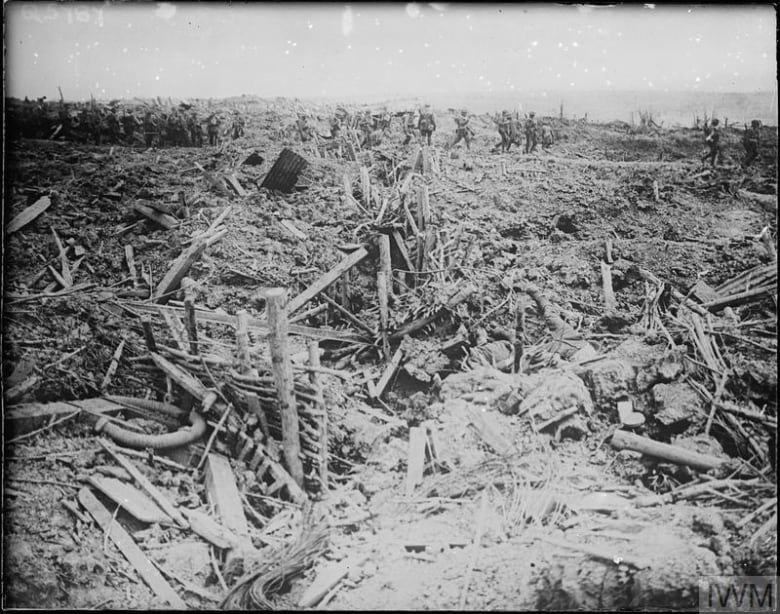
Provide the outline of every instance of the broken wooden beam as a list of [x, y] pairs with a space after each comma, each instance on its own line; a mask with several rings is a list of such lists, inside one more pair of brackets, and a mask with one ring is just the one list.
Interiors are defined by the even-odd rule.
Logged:
[[270, 332], [269, 340], [272, 359], [272, 369], [277, 390], [282, 427], [282, 437], [283, 449], [289, 472], [299, 487], [303, 487], [304, 474], [300, 454], [299, 422], [295, 396], [292, 366], [289, 352], [287, 310], [285, 306], [287, 291], [281, 288], [274, 288], [266, 292], [267, 309]]
[[194, 289], [194, 282], [191, 278], [184, 276], [181, 281], [181, 285], [184, 295], [184, 322], [189, 340], [189, 346], [191, 354], [197, 356], [199, 353], [197, 329], [197, 322], [195, 312]]
[[319, 570], [316, 578], [306, 590], [298, 602], [298, 608], [310, 608], [315, 606], [336, 586], [353, 571], [357, 569], [367, 560], [369, 555], [365, 554], [357, 554], [341, 561], [329, 563]]
[[53, 227], [51, 228], [59, 253], [61, 262], [62, 274], [62, 279], [64, 279], [66, 285], [63, 287], [70, 288], [73, 284], [73, 280], [67, 256], [67, 251]]
[[716, 312], [728, 306], [735, 306], [751, 302], [765, 295], [770, 295], [777, 292], [777, 284], [774, 285], [757, 288], [744, 292], [724, 297], [704, 303], [700, 306], [712, 312]]
[[51, 199], [47, 196], [43, 196], [34, 203], [26, 208], [9, 222], [5, 227], [5, 234], [9, 235], [19, 230], [34, 220], [50, 207], [51, 203]]
[[447, 301], [446, 305], [429, 316], [421, 317], [409, 323], [390, 335], [390, 341], [398, 340], [423, 328], [434, 322], [445, 309], [452, 309], [464, 302], [476, 291], [476, 287], [472, 284], [468, 284], [459, 290]]
[[602, 278], [603, 292], [605, 307], [609, 310], [614, 310], [617, 304], [612, 284], [611, 266], [605, 262], [601, 261], [600, 264]]
[[347, 319], [351, 323], [372, 336], [377, 332], [372, 329], [366, 324], [359, 319], [347, 309], [337, 303], [326, 294], [322, 293], [320, 297], [327, 305], [332, 307]]
[[249, 316], [247, 310], [240, 310], [237, 314], [236, 319], [237, 323], [236, 328], [237, 356], [238, 360], [238, 369], [240, 374], [248, 374], [251, 370], [251, 365], [249, 347]]
[[378, 236], [379, 258], [379, 269], [385, 273], [387, 284], [386, 283], [388, 297], [392, 297], [393, 293], [392, 280], [392, 274], [391, 251], [390, 236], [386, 234], [381, 234]]
[[200, 258], [207, 246], [207, 240], [201, 239], [191, 245], [181, 253], [171, 266], [164, 277], [159, 284], [155, 292], [155, 302], [162, 304], [166, 303], [170, 299], [172, 294], [179, 288], [181, 281], [187, 274], [192, 265]]
[[389, 320], [388, 294], [387, 289], [388, 282], [385, 270], [378, 270], [376, 275], [380, 320], [380, 331], [382, 339], [383, 354], [386, 361], [390, 360], [390, 347], [388, 330]]
[[360, 172], [361, 184], [361, 190], [363, 198], [363, 203], [366, 210], [371, 211], [371, 188], [369, 172], [365, 166], [361, 166]]
[[430, 218], [429, 189], [427, 184], [424, 184], [419, 187], [417, 195], [418, 217], [417, 223], [420, 232], [426, 230], [429, 224]]
[[361, 247], [356, 250], [347, 256], [332, 269], [321, 277], [288, 303], [287, 310], [288, 314], [292, 314], [326, 289], [333, 283], [340, 278], [342, 274], [353, 267], [370, 255], [368, 251], [365, 247]]
[[116, 478], [90, 475], [87, 480], [93, 487], [101, 492], [135, 518], [145, 523], [162, 523], [173, 524], [172, 519], [160, 509], [158, 505], [140, 490]]
[[243, 505], [233, 471], [227, 458], [214, 453], [209, 453], [206, 462], [204, 470], [205, 478], [204, 478], [207, 501], [214, 508], [224, 527], [233, 533], [240, 539], [251, 545], [249, 538], [249, 526], [243, 511]]
[[327, 492], [329, 483], [329, 478], [328, 465], [329, 461], [328, 442], [328, 416], [327, 407], [324, 400], [323, 391], [316, 369], [320, 368], [319, 344], [315, 341], [311, 341], [308, 346], [309, 352], [309, 365], [315, 369], [309, 373], [310, 382], [314, 390], [315, 402], [315, 408], [319, 414], [319, 443], [320, 447], [319, 454], [319, 476], [322, 486], [323, 492]]
[[106, 536], [111, 539], [123, 555], [157, 596], [165, 600], [174, 608], [180, 610], [186, 610], [188, 606], [178, 595], [149, 560], [127, 531], [116, 522], [112, 515], [86, 486], [80, 490], [78, 495], [79, 501], [100, 526]]
[[240, 547], [241, 543], [241, 538], [206, 514], [198, 511], [182, 508], [182, 513], [188, 521], [190, 530], [218, 548], [226, 550]]
[[84, 414], [92, 416], [95, 421], [104, 414], [117, 413], [124, 409], [123, 405], [101, 398], [94, 398], [62, 402], [40, 403], [25, 403], [5, 406], [3, 418], [6, 429], [16, 432], [26, 432], [35, 428], [43, 422], [49, 421], [57, 417], [70, 414], [80, 410]]
[[158, 350], [156, 342], [154, 337], [151, 318], [149, 314], [142, 314], [140, 318], [147, 348], [150, 352], [157, 352]]
[[162, 213], [149, 206], [138, 203], [132, 203], [132, 209], [162, 226], [168, 230], [175, 228], [179, 223], [176, 218], [166, 213]]
[[181, 528], [187, 528], [188, 524], [177, 508], [173, 506], [164, 494], [142, 473], [135, 466], [131, 461], [125, 458], [111, 445], [103, 438], [98, 438], [101, 447], [105, 450], [130, 474], [140, 487], [144, 489], [160, 508], [178, 524]]
[[186, 332], [184, 324], [180, 316], [184, 312], [183, 307], [179, 313], [170, 307], [154, 306], [148, 306], [153, 308], [145, 313], [154, 313], [159, 312], [162, 316], [171, 333], [172, 339], [176, 347], [182, 351], [186, 351]]
[[105, 393], [109, 385], [112, 378], [118, 367], [128, 335], [125, 333], [117, 347], [113, 355], [109, 366], [100, 387], [101, 392]]
[[612, 446], [619, 450], [628, 449], [673, 463], [688, 466], [695, 469], [705, 471], [718, 468], [727, 460], [710, 455], [703, 454], [670, 444], [655, 441], [651, 439], [621, 430], [616, 430], [611, 441]]
[[[685, 296], [678, 290], [669, 284], [672, 294], [675, 299], [681, 302], [688, 308], [699, 315], [705, 316], [708, 313], [701, 306]], [[643, 278], [659, 287], [664, 282], [648, 270], [639, 266], [638, 271]]]
[[[363, 343], [367, 342], [364, 337], [349, 331], [342, 331], [324, 327], [312, 327], [294, 324], [289, 324], [289, 334], [308, 337], [314, 339]], [[148, 313], [162, 313], [170, 327], [172, 322], [176, 322], [174, 325], [181, 334], [180, 340], [182, 344], [179, 349], [185, 349], [184, 327], [179, 314], [183, 314], [183, 308], [172, 306], [163, 306], [131, 301], [122, 302], [133, 312]], [[200, 307], [195, 307], [199, 321], [234, 326], [235, 321], [233, 316], [214, 312]], [[269, 335], [268, 321], [257, 318], [249, 318], [250, 331], [263, 338]], [[325, 309], [318, 307], [318, 312]]]
[[399, 347], [393, 355], [381, 376], [378, 382], [371, 391], [371, 396], [375, 398], [380, 398], [400, 365], [404, 354]]
[[137, 271], [135, 266], [133, 246], [129, 244], [124, 246], [125, 256], [126, 261], [129, 272], [132, 279], [133, 287], [138, 287], [138, 280]]
[[201, 382], [185, 371], [160, 355], [152, 352], [151, 356], [157, 366], [169, 377], [183, 389], [198, 400], [202, 402], [206, 399], [209, 394], [208, 390]]
[[291, 221], [287, 220], [280, 220], [279, 223], [283, 228], [289, 232], [299, 240], [306, 240], [308, 237], [296, 227], [294, 225]]
[[229, 186], [241, 197], [247, 197], [248, 193], [241, 185], [234, 173], [225, 177], [225, 179]]

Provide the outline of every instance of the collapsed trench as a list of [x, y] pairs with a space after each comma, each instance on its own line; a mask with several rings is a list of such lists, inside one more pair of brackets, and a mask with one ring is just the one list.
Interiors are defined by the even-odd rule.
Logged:
[[[278, 405], [275, 400], [274, 383], [265, 364], [262, 376], [246, 378], [237, 377], [232, 373], [220, 390], [237, 410], [227, 418], [214, 444], [216, 449], [243, 463], [257, 476], [258, 489], [263, 496], [271, 495], [286, 499], [295, 499], [287, 478], [274, 470], [276, 462], [286, 469], [283, 457], [271, 458], [283, 437]], [[472, 345], [471, 339], [458, 337], [458, 325], [464, 324], [464, 318], [455, 316], [435, 299], [417, 308], [411, 313], [424, 319], [435, 313], [436, 317], [416, 331], [418, 344], [422, 337], [453, 340], [445, 363], [426, 381], [425, 377], [416, 377], [404, 369], [394, 374], [386, 384], [387, 404], [368, 395], [363, 397], [376, 408], [390, 408], [392, 414], [403, 416], [407, 426], [400, 426], [391, 433], [404, 438], [407, 428], [416, 426], [426, 419], [425, 409], [436, 398], [436, 374], [458, 371], [465, 354], [461, 350]], [[337, 283], [332, 284], [326, 289], [328, 314], [317, 313], [302, 320], [313, 327], [335, 323], [350, 326], [355, 324], [332, 304], [339, 304], [346, 312], [371, 321], [379, 319], [378, 311], [366, 297], [375, 295], [377, 288], [373, 269], [364, 263], [355, 267]], [[296, 393], [299, 403], [306, 491], [321, 494], [324, 486], [317, 476], [322, 472], [316, 441], [311, 440], [318, 433], [316, 399], [304, 375], [296, 378]], [[350, 366], [359, 371], [366, 362], [384, 358], [381, 345], [381, 332], [374, 326], [374, 340], [360, 350], [345, 351], [343, 347], [325, 341], [321, 342], [324, 359], [337, 370]], [[327, 468], [334, 480], [348, 479], [351, 469], [367, 460], [364, 454], [352, 441], [347, 428], [330, 442], [341, 454], [330, 453]], [[207, 382], [213, 375], [209, 368], [197, 366], [190, 356], [180, 356], [193, 374]], [[479, 301], [466, 302], [464, 310], [466, 323], [485, 317]], [[416, 261], [419, 249], [428, 247], [425, 241], [416, 241], [409, 247], [410, 259]], [[209, 439], [221, 416], [215, 413], [209, 420]], [[392, 268], [402, 271], [406, 262], [399, 262], [396, 253]], [[463, 251], [448, 254], [450, 260], [462, 261]], [[422, 291], [426, 285], [411, 284], [404, 287]], [[247, 395], [254, 395], [260, 406], [254, 405]], [[469, 238], [464, 238], [464, 251], [468, 252]], [[164, 382], [158, 382], [158, 389], [161, 393], [165, 387]], [[229, 367], [229, 363], [223, 363], [211, 366]], [[468, 313], [479, 313], [478, 317], [469, 317]], [[415, 210], [412, 221], [421, 213]], [[198, 456], [203, 452], [197, 447]]]

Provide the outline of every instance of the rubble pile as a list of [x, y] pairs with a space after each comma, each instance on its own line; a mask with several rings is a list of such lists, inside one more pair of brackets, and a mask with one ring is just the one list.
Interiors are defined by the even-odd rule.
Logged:
[[[774, 575], [776, 568], [776, 173], [776, 149], [768, 148], [749, 172], [733, 164], [702, 170], [697, 132], [664, 129], [643, 116], [640, 130], [544, 117], [555, 143], [529, 154], [496, 145], [494, 117], [472, 117], [470, 146], [440, 144], [460, 110], [440, 116], [432, 146], [416, 138], [404, 112], [299, 108], [282, 102], [231, 102], [244, 122], [240, 130], [207, 146], [141, 139], [106, 146], [64, 139], [63, 128], [30, 132], [25, 121], [7, 156], [3, 362], [7, 482], [5, 491], [8, 606], [273, 609], [290, 607], [507, 608], [695, 607], [701, 575]], [[134, 583], [134, 603], [123, 601], [127, 582]]]

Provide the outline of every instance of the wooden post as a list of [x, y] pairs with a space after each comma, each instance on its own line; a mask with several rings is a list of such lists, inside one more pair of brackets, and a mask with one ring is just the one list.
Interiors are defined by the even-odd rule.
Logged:
[[416, 240], [417, 244], [416, 264], [416, 268], [418, 272], [423, 272], [425, 265], [425, 256], [426, 236], [424, 232], [417, 234]]
[[141, 323], [143, 328], [146, 345], [150, 352], [158, 352], [153, 333], [150, 314], [141, 314]]
[[369, 173], [367, 167], [361, 167], [360, 173], [361, 179], [361, 185], [365, 208], [370, 211], [371, 207], [371, 189]]
[[659, 202], [660, 200], [659, 186], [657, 180], [654, 180], [652, 186], [653, 187], [654, 199], [655, 202]]
[[616, 300], [613, 289], [612, 284], [611, 269], [610, 265], [602, 261], [600, 264], [602, 277], [604, 298], [605, 307], [608, 309], [614, 309], [616, 306]]
[[388, 293], [387, 288], [388, 282], [386, 272], [380, 269], [377, 273], [377, 286], [380, 317], [380, 327], [383, 345], [383, 353], [386, 361], [390, 359], [390, 350], [388, 332], [389, 319], [388, 298]]
[[517, 306], [515, 314], [515, 326], [513, 344], [514, 348], [513, 365], [512, 373], [519, 373], [520, 363], [523, 353], [524, 327], [524, 314], [522, 306]]
[[423, 231], [427, 228], [430, 217], [428, 187], [426, 183], [418, 189], [418, 230]]
[[[317, 410], [320, 414], [319, 427], [320, 456], [319, 463], [319, 474], [323, 489], [323, 492], [327, 492], [329, 482], [328, 463], [329, 459], [328, 448], [328, 417], [323, 395], [323, 391], [316, 370], [310, 373], [310, 381], [314, 390]], [[320, 368], [319, 345], [317, 341], [311, 341], [309, 344], [309, 364], [315, 369]]]
[[184, 293], [184, 317], [186, 330], [189, 340], [190, 352], [197, 356], [199, 352], [197, 336], [197, 328], [195, 312], [194, 297], [194, 283], [192, 279], [188, 277], [184, 277], [181, 282], [181, 286]]
[[280, 408], [283, 449], [288, 471], [300, 488], [304, 487], [304, 474], [300, 454], [299, 428], [292, 367], [288, 345], [288, 322], [285, 307], [287, 291], [282, 288], [274, 288], [266, 291], [267, 310], [270, 332], [269, 338], [272, 360], [272, 367]]
[[240, 310], [237, 314], [236, 340], [237, 344], [238, 356], [239, 373], [246, 374], [250, 372], [251, 368], [249, 348], [249, 336], [248, 332], [249, 324], [249, 316], [247, 310]]
[[137, 273], [134, 260], [134, 251], [132, 245], [129, 244], [124, 247], [127, 264], [130, 275], [132, 279], [133, 287], [136, 288], [138, 287], [138, 282]]
[[390, 244], [390, 235], [382, 234], [378, 236], [380, 263], [380, 270], [385, 272], [385, 274], [387, 281], [387, 290], [388, 296], [392, 296], [393, 292], [392, 285], [391, 245]]
[[339, 291], [340, 289], [340, 300], [341, 304], [344, 308], [349, 309], [350, 307], [349, 295], [350, 275], [350, 271], [346, 271], [342, 276]]

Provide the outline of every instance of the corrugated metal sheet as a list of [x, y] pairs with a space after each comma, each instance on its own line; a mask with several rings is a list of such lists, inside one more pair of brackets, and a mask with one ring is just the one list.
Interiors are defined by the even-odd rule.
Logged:
[[261, 187], [286, 192], [292, 191], [298, 181], [298, 177], [308, 164], [305, 159], [286, 147], [281, 153], [276, 161], [262, 182]]

